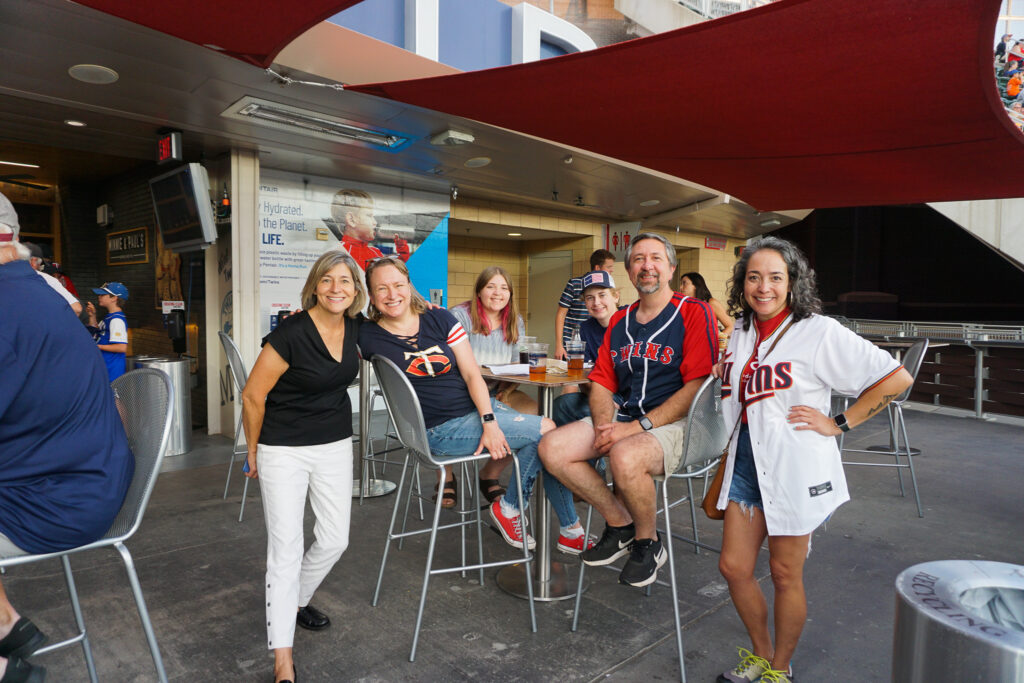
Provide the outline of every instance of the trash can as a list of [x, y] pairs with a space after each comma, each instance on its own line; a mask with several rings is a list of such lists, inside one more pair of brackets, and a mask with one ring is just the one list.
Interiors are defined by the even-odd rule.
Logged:
[[180, 359], [168, 357], [139, 355], [128, 357], [127, 369], [144, 368], [153, 368], [163, 372], [169, 377], [173, 387], [175, 400], [173, 410], [171, 430], [166, 456], [177, 456], [192, 450], [192, 434], [189, 359]]
[[893, 650], [892, 681], [900, 683], [933, 683], [943, 681], [1024, 682], [1024, 566], [988, 561], [961, 561], [947, 560], [918, 564], [903, 571], [896, 579], [896, 607]]

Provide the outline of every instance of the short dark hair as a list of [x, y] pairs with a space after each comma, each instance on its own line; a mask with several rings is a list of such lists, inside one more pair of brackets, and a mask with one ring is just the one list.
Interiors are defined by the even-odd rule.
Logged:
[[744, 297], [744, 286], [749, 259], [757, 252], [764, 249], [776, 251], [786, 263], [789, 280], [790, 293], [787, 298], [795, 322], [822, 312], [821, 302], [817, 293], [816, 276], [806, 257], [797, 246], [786, 240], [776, 237], [768, 236], [756, 240], [747, 245], [733, 268], [733, 273], [728, 285], [728, 307], [730, 315], [738, 319], [742, 317], [744, 330], [749, 330], [752, 318], [752, 310]]
[[590, 261], [591, 271], [602, 265], [608, 260], [616, 260], [613, 253], [604, 249], [598, 249], [591, 254]]
[[704, 278], [697, 272], [689, 272], [684, 274], [680, 277], [680, 281], [684, 278], [688, 278], [695, 287], [695, 298], [707, 302], [712, 298], [712, 296]]

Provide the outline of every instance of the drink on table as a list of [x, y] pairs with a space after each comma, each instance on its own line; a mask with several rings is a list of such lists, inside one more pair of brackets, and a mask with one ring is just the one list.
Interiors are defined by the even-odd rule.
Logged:
[[548, 349], [548, 344], [544, 343], [531, 343], [529, 346], [529, 373], [532, 378], [539, 378], [544, 376], [546, 372], [546, 368]]
[[573, 339], [567, 343], [565, 348], [568, 359], [567, 363], [568, 371], [569, 378], [579, 378], [583, 376], [583, 372], [585, 348], [586, 342], [578, 339]]
[[536, 337], [532, 336], [524, 336], [520, 341], [518, 349], [519, 351], [519, 364], [529, 364], [529, 345], [536, 342]]

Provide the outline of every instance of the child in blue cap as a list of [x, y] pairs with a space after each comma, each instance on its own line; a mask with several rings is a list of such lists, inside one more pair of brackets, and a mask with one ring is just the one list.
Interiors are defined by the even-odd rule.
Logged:
[[127, 287], [119, 282], [110, 282], [92, 290], [98, 297], [99, 305], [108, 311], [106, 317], [97, 324], [95, 307], [90, 301], [87, 305], [88, 325], [101, 352], [108, 370], [109, 380], [113, 381], [125, 373], [128, 336], [126, 318], [122, 310], [129, 296]]

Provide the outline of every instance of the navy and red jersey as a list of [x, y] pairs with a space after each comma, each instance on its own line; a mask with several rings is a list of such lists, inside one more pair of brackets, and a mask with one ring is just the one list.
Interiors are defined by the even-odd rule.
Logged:
[[468, 388], [459, 370], [452, 347], [468, 341], [464, 328], [448, 310], [435, 308], [421, 313], [419, 332], [415, 337], [407, 338], [392, 334], [375, 323], [364, 322], [359, 329], [359, 345], [362, 357], [369, 358], [379, 354], [394, 362], [408, 378], [419, 400], [426, 428], [430, 428], [477, 410], [470, 396]]
[[619, 406], [618, 421], [628, 421], [636, 419], [659, 406], [687, 382], [710, 374], [718, 346], [714, 314], [705, 302], [675, 292], [670, 302], [652, 321], [642, 324], [635, 319], [639, 301], [615, 313], [611, 320], [589, 379], [612, 391]]

